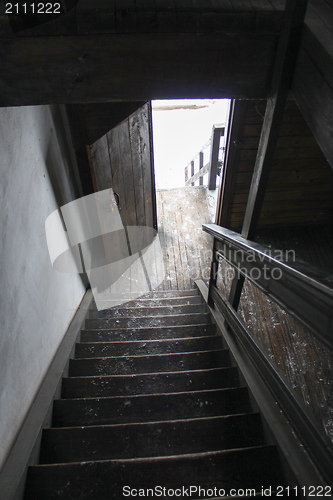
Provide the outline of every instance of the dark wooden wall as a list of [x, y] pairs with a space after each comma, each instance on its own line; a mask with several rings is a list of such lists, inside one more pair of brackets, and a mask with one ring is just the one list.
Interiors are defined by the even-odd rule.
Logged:
[[[259, 223], [261, 227], [280, 225], [305, 225], [317, 223], [322, 224], [333, 222], [333, 172], [325, 158], [312, 133], [294, 101], [290, 99], [287, 104], [276, 150], [275, 157], [271, 172]], [[237, 110], [230, 146], [232, 150], [227, 158], [226, 169], [224, 180], [227, 184], [219, 210], [219, 222], [224, 226], [236, 230], [241, 230], [250, 185], [265, 111], [265, 101], [240, 101], [236, 103]]]

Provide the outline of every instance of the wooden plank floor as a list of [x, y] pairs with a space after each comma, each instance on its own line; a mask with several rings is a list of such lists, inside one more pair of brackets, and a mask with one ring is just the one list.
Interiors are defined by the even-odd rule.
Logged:
[[165, 279], [160, 285], [159, 290], [184, 290], [194, 288], [194, 280], [201, 279], [207, 282], [209, 278], [212, 253], [212, 238], [202, 231], [202, 224], [215, 222], [216, 198], [217, 191], [210, 191], [205, 187], [186, 187], [167, 190], [157, 190], [157, 207], [158, 231], [163, 252], [166, 275]]

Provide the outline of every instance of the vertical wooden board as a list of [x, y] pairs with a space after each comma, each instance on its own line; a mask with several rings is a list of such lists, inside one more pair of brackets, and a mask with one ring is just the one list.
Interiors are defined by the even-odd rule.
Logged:
[[120, 202], [119, 209], [123, 225], [127, 224], [126, 223], [126, 206], [124, 206], [125, 196], [125, 191], [123, 175], [122, 170], [122, 161], [120, 148], [119, 141], [119, 131], [118, 126], [110, 131], [107, 135], [108, 149], [109, 153], [111, 173], [113, 182], [113, 188], [114, 192], [118, 193]]
[[95, 190], [100, 191], [112, 187], [112, 179], [108, 146], [107, 136], [103, 136], [102, 138], [93, 144], [90, 148], [90, 152], [93, 174], [95, 182]]
[[165, 260], [168, 265], [168, 273], [167, 277], [168, 281], [168, 288], [172, 289], [176, 289], [178, 288], [176, 271], [174, 253], [172, 233], [169, 222], [168, 211], [169, 213], [168, 204], [167, 193], [163, 191], [163, 220], [164, 224], [165, 246]]
[[140, 162], [142, 171], [143, 189], [143, 193], [145, 209], [145, 224], [149, 227], [154, 227], [154, 217], [153, 212], [155, 204], [154, 196], [155, 190], [155, 182], [154, 175], [151, 152], [151, 142], [149, 122], [151, 118], [150, 113], [150, 107], [148, 103], [135, 114], [135, 119], [137, 120], [138, 128], [138, 136], [140, 156]]
[[179, 241], [180, 255], [182, 266], [183, 283], [184, 289], [191, 289], [191, 283], [190, 270], [188, 264], [186, 248], [185, 244], [187, 236], [184, 231], [184, 228], [182, 216], [182, 211], [178, 209], [175, 213], [177, 224], [177, 231], [179, 235]]
[[184, 284], [184, 279], [183, 264], [182, 260], [180, 240], [181, 240], [182, 236], [178, 230], [177, 221], [177, 216], [178, 214], [176, 210], [172, 209], [169, 212], [169, 222], [173, 240], [174, 253], [175, 265], [177, 281], [178, 289], [185, 289]]
[[[120, 207], [123, 214], [123, 223], [127, 226], [137, 226], [137, 217], [136, 202], [134, 184], [134, 179], [133, 164], [131, 148], [129, 124], [129, 120], [126, 120], [117, 126], [118, 133], [120, 161], [120, 165], [122, 177], [122, 181], [124, 184], [124, 200], [120, 199]], [[124, 214], [124, 209], [127, 212]]]
[[[123, 166], [120, 145], [119, 128], [117, 127], [110, 131], [107, 135], [108, 146], [112, 179], [113, 185], [112, 185], [114, 192], [119, 194], [120, 205], [119, 206], [119, 211], [123, 225], [126, 226], [127, 211], [124, 181], [122, 169]], [[116, 233], [110, 235], [110, 244], [117, 259], [121, 261], [124, 256], [128, 255], [128, 248], [126, 236], [123, 230]]]
[[[141, 162], [141, 154], [140, 131], [140, 125], [137, 120], [138, 111], [129, 117], [129, 132], [130, 146], [132, 161], [132, 173], [134, 185], [134, 192], [136, 207], [136, 220], [138, 226], [144, 228], [146, 225], [146, 209], [144, 195], [144, 186]], [[144, 236], [142, 233], [141, 236], [138, 240], [138, 245], [142, 247]]]
[[168, 275], [169, 269], [168, 264], [168, 260], [166, 257], [166, 237], [165, 233], [164, 210], [164, 206], [163, 193], [162, 191], [158, 191], [156, 196], [157, 200], [157, 213], [159, 224], [159, 230], [158, 234], [162, 250], [164, 264], [165, 270], [165, 275], [163, 283], [159, 286], [159, 290], [166, 290], [170, 289], [170, 282], [168, 279]]

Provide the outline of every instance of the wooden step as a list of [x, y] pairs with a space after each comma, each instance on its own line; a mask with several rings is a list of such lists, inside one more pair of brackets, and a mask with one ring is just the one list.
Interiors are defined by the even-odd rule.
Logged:
[[[125, 308], [127, 309], [141, 307], [167, 306], [185, 305], [196, 304], [203, 304], [203, 299], [201, 295], [188, 295], [190, 296], [172, 297], [144, 298], [133, 299], [119, 305], [119, 302], [115, 301], [111, 302], [111, 301], [108, 302], [110, 308], [117, 307]], [[95, 309], [95, 307], [92, 308]]]
[[179, 455], [258, 446], [263, 444], [263, 439], [260, 415], [252, 413], [240, 415], [197, 419], [177, 420], [160, 422], [136, 423], [121, 425], [77, 427], [45, 429], [43, 433], [40, 463], [64, 463], [97, 460], [155, 457], [173, 455]]
[[174, 305], [164, 306], [154, 305], [150, 307], [135, 307], [129, 308], [115, 307], [100, 311], [90, 311], [89, 318], [103, 318], [107, 319], [122, 318], [129, 318], [133, 317], [140, 318], [145, 316], [147, 317], [166, 316], [171, 315], [178, 316], [184, 314], [189, 314], [207, 313], [207, 308], [205, 304], [201, 303], [202, 304], [196, 304]]
[[163, 316], [159, 316], [157, 317], [153, 316], [126, 318], [109, 318], [87, 319], [85, 321], [85, 329], [99, 329], [122, 328], [131, 329], [161, 327], [166, 326], [207, 324], [211, 323], [211, 317], [209, 313], [194, 313], [190, 314], [171, 315]]
[[105, 357], [112, 356], [127, 356], [145, 354], [150, 354], [176, 353], [192, 351], [209, 350], [222, 348], [222, 337], [215, 336], [211, 336], [188, 338], [172, 339], [145, 341], [131, 341], [119, 342], [77, 343], [75, 350], [75, 358]]
[[185, 290], [164, 290], [158, 291], [144, 292], [138, 295], [139, 292], [129, 292], [110, 294], [109, 296], [109, 300], [103, 302], [107, 303], [108, 302], [116, 301], [120, 299], [136, 300], [139, 299], [151, 299], [172, 298], [185, 297], [196, 296], [200, 296], [199, 292], [197, 288], [193, 289]]
[[226, 368], [214, 368], [212, 369], [156, 373], [148, 374], [138, 374], [91, 377], [78, 377], [64, 378], [62, 385], [62, 398], [85, 398], [100, 397], [121, 396], [141, 394], [149, 394], [194, 391], [198, 391], [208, 389], [239, 387], [239, 380], [237, 368], [233, 367]]
[[154, 373], [159, 370], [164, 371], [185, 371], [203, 368], [216, 368], [230, 365], [229, 352], [227, 349], [205, 351], [165, 354], [134, 356], [121, 356], [94, 358], [72, 359], [69, 364], [69, 376], [109, 375], [120, 374], [149, 373]]
[[54, 401], [52, 427], [66, 427], [96, 425], [108, 425], [116, 423], [159, 421], [239, 414], [251, 412], [251, 408], [247, 388], [233, 388], [162, 394], [148, 394], [142, 395], [84, 399], [63, 399]]
[[118, 342], [133, 340], [150, 340], [165, 339], [211, 335], [216, 334], [216, 324], [200, 325], [194, 325], [189, 326], [183, 325], [168, 327], [142, 328], [135, 328], [131, 329], [123, 328], [105, 329], [98, 328], [93, 330], [85, 329], [81, 331], [81, 342], [97, 342], [120, 341]]
[[[223, 496], [233, 488], [253, 489], [260, 493], [262, 487], [272, 487], [273, 490], [283, 482], [276, 449], [272, 446], [260, 446], [246, 449], [222, 451], [190, 455], [130, 460], [114, 460], [53, 465], [42, 465], [31, 467], [28, 473], [27, 486], [25, 500], [53, 500], [77, 498], [81, 500], [124, 500], [124, 485], [139, 489], [146, 488], [154, 488], [159, 485], [168, 489], [192, 487], [211, 489], [216, 487], [218, 496]], [[192, 498], [199, 498], [192, 489]], [[221, 495], [219, 490], [227, 490]], [[186, 493], [179, 498], [187, 498]], [[171, 494], [167, 494], [166, 498], [171, 498]]]

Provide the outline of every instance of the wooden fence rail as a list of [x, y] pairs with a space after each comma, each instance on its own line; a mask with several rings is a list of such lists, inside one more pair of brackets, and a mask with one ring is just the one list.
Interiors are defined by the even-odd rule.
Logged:
[[[199, 179], [199, 185], [203, 186], [203, 178], [206, 173], [209, 173], [209, 177], [208, 186], [210, 190], [216, 190], [216, 178], [220, 173], [220, 169], [222, 166], [222, 162], [219, 158], [220, 144], [220, 138], [224, 135], [225, 127], [213, 127], [213, 128], [211, 139], [203, 146], [201, 150], [191, 161], [185, 168], [185, 186], [194, 186], [196, 181]], [[210, 161], [204, 166], [204, 149], [210, 145]], [[194, 174], [195, 166], [195, 159], [199, 156], [199, 171]], [[189, 177], [189, 166], [191, 169], [191, 177]]]

